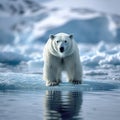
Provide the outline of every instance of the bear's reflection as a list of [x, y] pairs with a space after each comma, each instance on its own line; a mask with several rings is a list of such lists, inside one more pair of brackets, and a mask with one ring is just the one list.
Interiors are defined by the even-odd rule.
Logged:
[[76, 120], [81, 119], [80, 113], [82, 102], [82, 93], [77, 91], [73, 92], [69, 92], [53, 91], [46, 91], [45, 102], [45, 119], [48, 120], [72, 120], [72, 119]]

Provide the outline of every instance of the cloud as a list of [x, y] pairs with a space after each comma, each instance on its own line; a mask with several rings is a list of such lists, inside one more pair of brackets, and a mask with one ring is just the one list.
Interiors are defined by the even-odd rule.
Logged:
[[2, 30], [0, 30], [0, 45], [13, 44], [14, 42], [14, 35], [6, 32]]
[[23, 61], [28, 61], [30, 58], [18, 53], [14, 52], [0, 52], [0, 63], [2, 63], [10, 65], [18, 65], [19, 64]]
[[120, 6], [119, 8], [120, 1], [116, 0], [79, 0], [75, 2], [76, 1], [72, 0], [69, 2], [69, 0], [59, 0], [61, 1], [53, 0], [55, 1], [51, 1], [47, 3], [47, 6], [49, 6], [61, 8], [72, 8], [70, 7], [77, 8], [75, 7], [82, 8], [87, 8], [92, 9], [103, 12], [115, 14], [119, 14], [120, 16]]

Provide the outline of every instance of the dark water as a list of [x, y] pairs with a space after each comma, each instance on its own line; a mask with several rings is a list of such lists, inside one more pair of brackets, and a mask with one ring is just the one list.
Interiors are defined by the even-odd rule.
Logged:
[[51, 120], [102, 120], [119, 120], [120, 116], [120, 103], [119, 105], [120, 97], [120, 92], [119, 90], [96, 92], [91, 92], [71, 91], [64, 91], [46, 90], [40, 91], [1, 91], [0, 94], [0, 120]]
[[75, 91], [73, 92], [68, 92], [52, 91], [47, 91], [46, 95], [45, 99], [46, 97], [46, 102], [45, 106], [46, 110], [45, 115], [46, 119], [50, 120], [54, 119], [58, 120], [56, 119], [66, 119], [64, 120], [69, 119], [67, 120], [74, 119], [79, 119], [77, 118], [81, 119], [82, 118], [80, 114], [81, 110], [82, 100], [83, 102], [82, 96], [82, 92]]

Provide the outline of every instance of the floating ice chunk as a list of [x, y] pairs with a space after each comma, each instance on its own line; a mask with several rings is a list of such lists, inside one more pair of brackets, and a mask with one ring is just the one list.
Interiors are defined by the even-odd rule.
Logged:
[[105, 59], [101, 60], [100, 61], [99, 63], [100, 65], [105, 64], [109, 64], [116, 65], [120, 65], [120, 53], [116, 53], [118, 54], [110, 55], [111, 56], [108, 55]]
[[32, 60], [28, 61], [27, 65], [28, 63], [28, 68], [30, 72], [35, 72], [33, 73], [37, 72], [41, 72], [43, 67], [43, 60], [41, 59], [35, 59], [37, 60]]
[[3, 63], [11, 65], [15, 65], [20, 64], [20, 62], [24, 61], [28, 61], [29, 59], [30, 58], [23, 55], [15, 52], [0, 52], [0, 62]]
[[91, 76], [96, 75], [107, 75], [109, 74], [103, 71], [99, 71], [95, 70], [93, 71], [89, 71], [85, 72], [85, 75], [93, 75]]
[[99, 61], [105, 58], [103, 57], [105, 56], [99, 55], [92, 55], [94, 56], [90, 56], [84, 57], [86, 56], [81, 57], [81, 60], [83, 64], [84, 65], [93, 67], [99, 65]]

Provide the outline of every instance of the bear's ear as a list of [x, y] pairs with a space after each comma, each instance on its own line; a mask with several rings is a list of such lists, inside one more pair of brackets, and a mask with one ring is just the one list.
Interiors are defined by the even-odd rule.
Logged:
[[54, 39], [55, 37], [55, 35], [51, 34], [49, 36], [50, 39]]
[[73, 34], [70, 34], [69, 37], [71, 39], [73, 39]]

